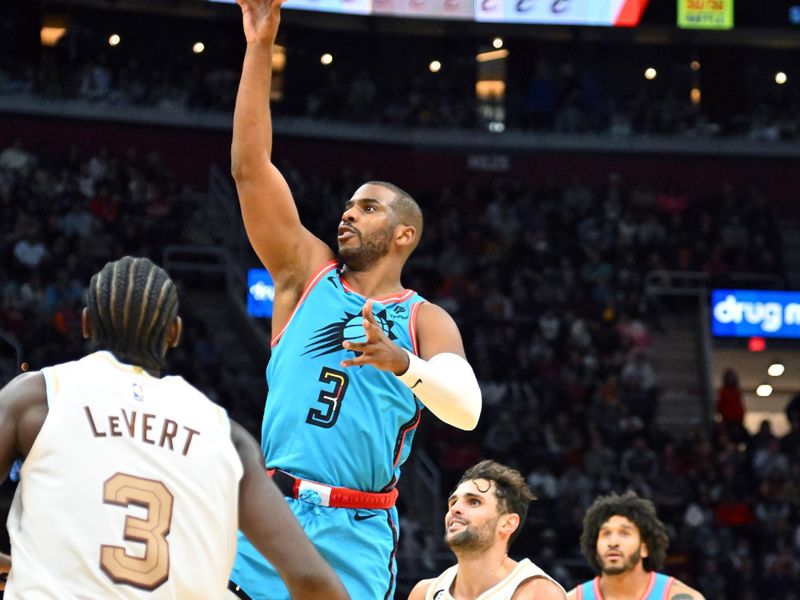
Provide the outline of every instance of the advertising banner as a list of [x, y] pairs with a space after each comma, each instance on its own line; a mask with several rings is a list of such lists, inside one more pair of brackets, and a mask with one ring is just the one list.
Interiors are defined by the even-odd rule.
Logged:
[[734, 0], [678, 0], [678, 27], [685, 29], [703, 29], [726, 30], [734, 27]]
[[800, 338], [800, 292], [792, 291], [757, 290], [713, 290], [711, 296], [711, 320], [712, 334], [716, 336], [733, 337], [749, 337]]
[[274, 292], [274, 286], [272, 278], [270, 274], [266, 269], [256, 268], [248, 269], [248, 283], [247, 306], [248, 314], [255, 317], [271, 317], [273, 312]]

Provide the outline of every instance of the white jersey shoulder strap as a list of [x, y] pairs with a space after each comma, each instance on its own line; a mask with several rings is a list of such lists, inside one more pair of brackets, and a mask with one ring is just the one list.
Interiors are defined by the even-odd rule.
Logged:
[[[528, 580], [535, 577], [540, 577], [552, 582], [564, 591], [563, 587], [550, 576], [527, 558], [519, 562], [505, 578], [479, 596], [474, 600], [511, 600], [519, 585]], [[432, 582], [426, 595], [426, 600], [453, 600], [449, 591], [457, 575], [457, 565], [446, 570]]]

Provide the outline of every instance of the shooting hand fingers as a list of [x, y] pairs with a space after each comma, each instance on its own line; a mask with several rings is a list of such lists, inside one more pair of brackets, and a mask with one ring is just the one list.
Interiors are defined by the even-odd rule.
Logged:
[[367, 344], [358, 342], [349, 341], [345, 341], [341, 344], [345, 349], [353, 351], [353, 352], [362, 353], [365, 351]]
[[340, 366], [345, 367], [362, 366], [360, 365], [368, 364], [364, 354], [355, 357], [351, 359], [344, 360], [340, 362]]
[[369, 298], [364, 304], [362, 308], [362, 315], [365, 321], [368, 321], [374, 324], [375, 320], [373, 313], [373, 301]]

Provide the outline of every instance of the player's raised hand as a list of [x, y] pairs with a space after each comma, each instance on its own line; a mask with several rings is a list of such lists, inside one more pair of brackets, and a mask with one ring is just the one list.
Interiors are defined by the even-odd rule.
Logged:
[[393, 372], [398, 375], [408, 369], [409, 359], [403, 349], [389, 339], [375, 319], [372, 309], [373, 301], [368, 299], [362, 308], [363, 324], [365, 332], [366, 341], [362, 343], [350, 341], [343, 342], [343, 347], [359, 354], [355, 358], [342, 361], [341, 366], [345, 367], [371, 365], [380, 370]]
[[275, 39], [280, 21], [280, 8], [285, 0], [236, 0], [241, 8], [243, 16], [243, 28], [247, 43], [262, 42], [272, 44]]

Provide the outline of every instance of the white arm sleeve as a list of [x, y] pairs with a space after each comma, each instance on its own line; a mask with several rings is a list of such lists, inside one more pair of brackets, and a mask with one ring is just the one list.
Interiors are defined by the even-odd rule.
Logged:
[[480, 388], [472, 368], [465, 359], [455, 353], [439, 353], [427, 361], [405, 350], [409, 357], [409, 367], [404, 373], [395, 376], [405, 384], [430, 411], [443, 421], [460, 429], [473, 430], [477, 425], [481, 410], [482, 400]]

